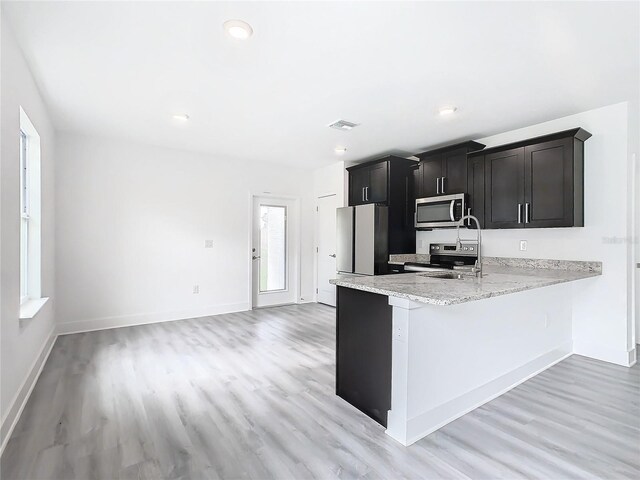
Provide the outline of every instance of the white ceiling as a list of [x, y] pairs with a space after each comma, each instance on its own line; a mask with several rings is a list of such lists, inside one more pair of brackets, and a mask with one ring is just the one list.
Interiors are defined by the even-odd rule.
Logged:
[[[335, 161], [334, 146], [343, 145], [349, 149], [341, 159], [359, 160], [387, 153], [411, 154], [458, 139], [477, 138], [627, 99], [637, 103], [639, 78], [638, 2], [620, 3], [474, 2], [468, 3], [244, 2], [3, 2], [3, 10], [14, 29], [59, 130], [126, 138], [150, 144], [211, 153], [221, 158], [277, 162], [304, 167], [321, 166]], [[245, 42], [226, 37], [222, 28], [223, 21], [238, 18], [251, 23], [255, 35]], [[362, 124], [349, 133], [330, 129], [325, 126], [338, 118]], [[450, 118], [439, 117], [437, 108], [448, 103], [458, 106], [458, 112]], [[173, 113], [189, 113], [191, 120], [181, 125], [170, 117]]]

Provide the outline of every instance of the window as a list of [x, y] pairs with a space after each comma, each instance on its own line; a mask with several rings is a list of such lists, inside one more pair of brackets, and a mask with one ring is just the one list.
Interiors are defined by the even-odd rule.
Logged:
[[28, 142], [26, 133], [21, 128], [20, 133], [20, 207], [21, 219], [20, 242], [20, 292], [21, 304], [25, 302], [28, 298], [28, 273], [29, 229], [29, 206], [28, 197], [29, 193], [28, 178], [27, 145]]
[[41, 298], [41, 223], [40, 136], [22, 108], [20, 114], [19, 154], [20, 182], [20, 299], [21, 306], [19, 318], [32, 318], [46, 300]]
[[286, 289], [286, 253], [287, 249], [286, 244], [287, 229], [286, 222], [286, 207], [282, 206], [260, 205], [260, 292], [266, 292], [277, 291]]

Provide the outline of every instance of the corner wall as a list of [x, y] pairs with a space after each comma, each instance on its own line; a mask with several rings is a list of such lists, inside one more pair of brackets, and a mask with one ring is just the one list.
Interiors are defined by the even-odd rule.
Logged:
[[[631, 193], [627, 182], [628, 168], [628, 106], [626, 102], [596, 109], [524, 128], [477, 140], [489, 147], [495, 146], [576, 127], [582, 127], [594, 135], [585, 142], [585, 226], [578, 228], [491, 230], [483, 231], [483, 253], [488, 256], [496, 256], [577, 260], [594, 260], [603, 262], [603, 275], [595, 282], [577, 283], [574, 289], [573, 322], [574, 349], [576, 353], [619, 364], [628, 365], [633, 346], [629, 335], [630, 313], [628, 301], [632, 289], [627, 275], [630, 259], [628, 244], [628, 219]], [[417, 252], [426, 253], [430, 242], [453, 241], [456, 233], [448, 229], [438, 231], [417, 233]], [[528, 240], [528, 251], [519, 251], [519, 240]], [[466, 232], [471, 239], [474, 232]]]
[[[300, 232], [301, 259], [299, 301], [313, 300], [313, 221], [315, 208], [312, 197], [311, 172], [284, 166], [245, 162], [234, 162], [207, 155], [62, 132], [58, 140], [57, 210], [57, 277], [58, 292], [57, 315], [60, 333], [204, 316], [250, 309], [250, 196], [264, 193], [300, 198], [301, 219]], [[204, 249], [205, 239], [213, 239], [214, 249]], [[193, 285], [199, 285], [200, 294], [193, 294]]]
[[[56, 299], [54, 288], [55, 272], [54, 247], [54, 172], [55, 168], [54, 149], [55, 134], [46, 108], [20, 49], [7, 22], [1, 18], [1, 103], [0, 118], [1, 122], [0, 207], [0, 260], [1, 264], [0, 295], [0, 359], [1, 363], [0, 408], [2, 419], [0, 442], [3, 446], [54, 339], [54, 303]], [[21, 105], [38, 131], [41, 140], [42, 238], [42, 295], [51, 298], [33, 319], [19, 321], [20, 295], [20, 214], [19, 109]]]

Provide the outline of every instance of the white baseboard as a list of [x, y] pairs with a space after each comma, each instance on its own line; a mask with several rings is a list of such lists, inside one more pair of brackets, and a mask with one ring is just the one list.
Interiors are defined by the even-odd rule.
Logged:
[[570, 341], [543, 355], [495, 379], [488, 383], [408, 420], [406, 434], [406, 446], [410, 445], [458, 418], [503, 394], [566, 358], [572, 354], [572, 345]]
[[636, 362], [636, 350], [634, 347], [630, 350], [616, 350], [594, 344], [588, 344], [574, 343], [574, 353], [583, 356], [627, 367], [633, 366]]
[[298, 304], [302, 304], [317, 303], [315, 299], [310, 299], [312, 300], [300, 300], [296, 303]]
[[6, 415], [2, 420], [0, 428], [0, 437], [1, 441], [0, 448], [0, 456], [1, 456], [12, 433], [33, 390], [50, 354], [57, 337], [54, 326], [44, 342], [27, 375], [21, 386], [12, 401]]
[[233, 304], [210, 306], [175, 312], [164, 312], [137, 314], [99, 318], [63, 323], [58, 323], [58, 334], [62, 335], [123, 327], [190, 319], [222, 314], [239, 312], [251, 310], [251, 305], [248, 303]]

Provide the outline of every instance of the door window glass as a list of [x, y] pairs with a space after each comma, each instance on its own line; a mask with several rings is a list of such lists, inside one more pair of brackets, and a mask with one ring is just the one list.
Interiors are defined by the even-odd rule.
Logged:
[[286, 289], [286, 251], [287, 247], [286, 242], [287, 233], [286, 216], [286, 206], [278, 206], [260, 205], [260, 292], [268, 292]]

